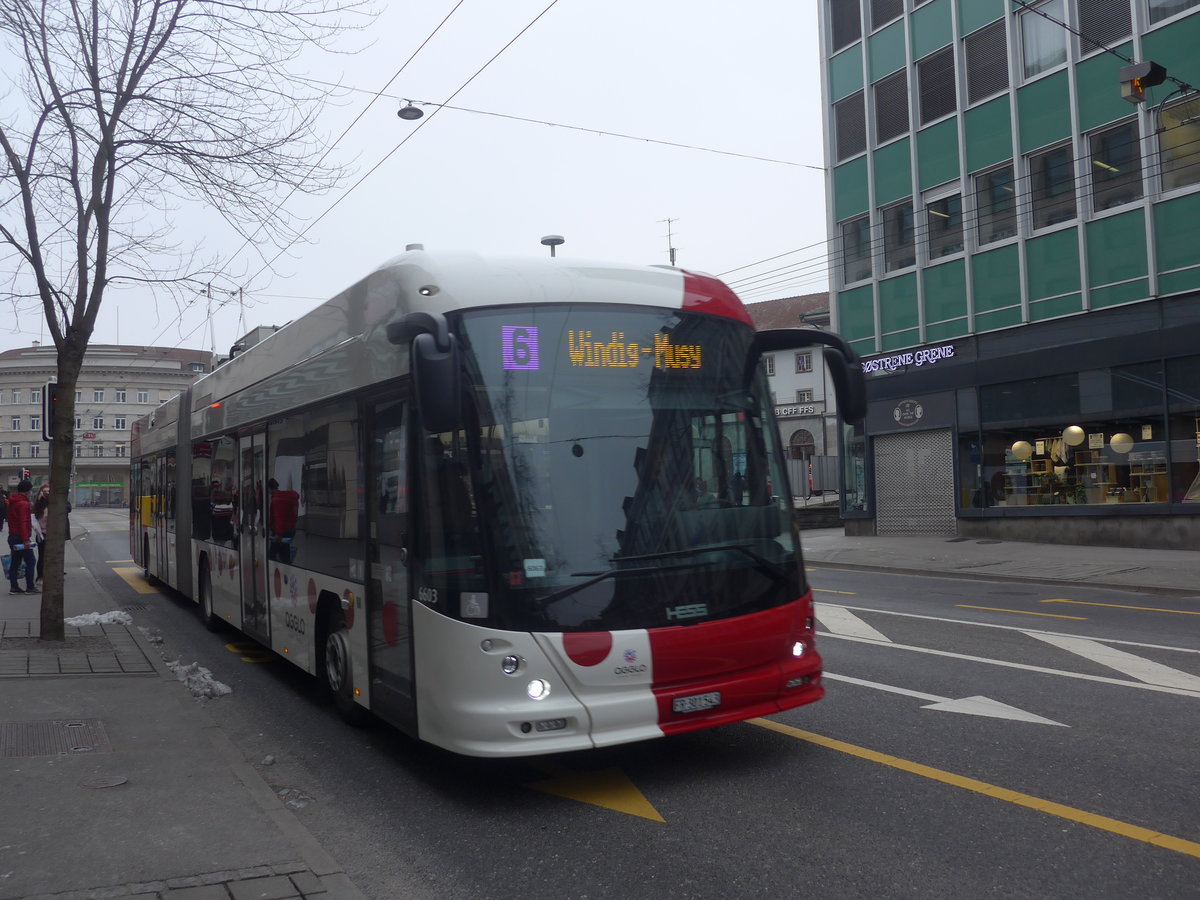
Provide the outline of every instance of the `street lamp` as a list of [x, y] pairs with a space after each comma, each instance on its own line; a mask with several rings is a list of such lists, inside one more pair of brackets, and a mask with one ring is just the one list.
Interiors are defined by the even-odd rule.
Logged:
[[556, 256], [555, 249], [556, 247], [565, 243], [565, 238], [560, 235], [555, 235], [547, 235], [541, 238], [540, 243], [550, 248], [550, 254], [552, 258]]

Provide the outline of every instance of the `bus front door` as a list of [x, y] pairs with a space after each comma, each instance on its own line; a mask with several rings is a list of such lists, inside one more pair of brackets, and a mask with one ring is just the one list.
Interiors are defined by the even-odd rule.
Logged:
[[246, 633], [270, 645], [270, 622], [266, 578], [267, 554], [267, 535], [264, 484], [265, 434], [260, 432], [240, 438], [240, 470], [241, 476], [238, 499], [237, 519], [239, 536], [242, 600], [242, 628]]
[[372, 404], [369, 417], [368, 548], [367, 598], [369, 614], [370, 677], [372, 709], [383, 718], [412, 734], [416, 730], [408, 559], [409, 525], [409, 450], [403, 401], [386, 401]]

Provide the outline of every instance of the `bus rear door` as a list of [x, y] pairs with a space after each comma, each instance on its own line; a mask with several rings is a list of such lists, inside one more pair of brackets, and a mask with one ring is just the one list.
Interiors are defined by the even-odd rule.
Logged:
[[265, 433], [261, 432], [241, 437], [239, 449], [241, 476], [236, 517], [238, 522], [242, 599], [242, 630], [270, 646], [270, 623], [266, 577], [267, 555], [267, 527], [266, 523], [264, 470], [265, 454]]

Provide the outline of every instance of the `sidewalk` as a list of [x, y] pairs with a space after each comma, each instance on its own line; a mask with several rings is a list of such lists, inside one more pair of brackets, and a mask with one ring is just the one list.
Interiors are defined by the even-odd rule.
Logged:
[[846, 537], [842, 528], [805, 530], [800, 533], [805, 565], [981, 579], [1057, 584], [1076, 584], [1154, 594], [1200, 598], [1200, 551], [1180, 551], [1013, 542], [971, 538], [894, 536]]
[[[134, 624], [70, 627], [63, 648], [46, 648], [37, 643], [40, 595], [10, 596], [5, 588], [0, 601], [0, 779], [5, 816], [0, 816], [0, 900], [78, 900], [121, 897], [173, 900], [280, 900], [295, 898], [362, 900], [363, 895], [282, 802], [167, 666]], [[71, 542], [67, 543], [65, 617], [118, 609], [116, 602], [92, 577]]]

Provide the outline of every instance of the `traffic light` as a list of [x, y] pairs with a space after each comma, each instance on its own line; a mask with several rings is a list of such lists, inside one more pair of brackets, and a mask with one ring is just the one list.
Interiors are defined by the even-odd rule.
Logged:
[[1119, 78], [1122, 88], [1122, 98], [1134, 104], [1145, 102], [1145, 88], [1160, 85], [1165, 81], [1167, 72], [1164, 67], [1152, 61], [1146, 61], [1121, 68]]
[[53, 438], [53, 422], [55, 407], [57, 400], [57, 384], [53, 382], [46, 382], [42, 394], [42, 437], [45, 442]]
[[27, 481], [31, 480], [30, 471], [27, 469], [21, 469], [21, 481]]

